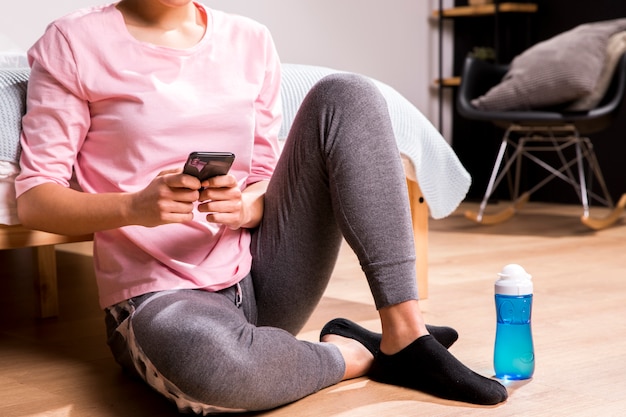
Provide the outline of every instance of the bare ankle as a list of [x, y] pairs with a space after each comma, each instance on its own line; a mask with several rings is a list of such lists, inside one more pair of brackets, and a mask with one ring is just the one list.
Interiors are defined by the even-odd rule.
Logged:
[[379, 310], [382, 326], [382, 337], [380, 349], [383, 353], [390, 355], [399, 352], [418, 338], [428, 333], [417, 299], [402, 303], [383, 308]]

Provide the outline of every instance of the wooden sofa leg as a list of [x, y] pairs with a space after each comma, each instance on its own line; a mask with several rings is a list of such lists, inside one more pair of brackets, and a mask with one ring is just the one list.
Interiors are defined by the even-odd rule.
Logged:
[[418, 183], [407, 178], [407, 182], [413, 227], [413, 232], [415, 241], [417, 278], [418, 291], [420, 299], [428, 299], [428, 228], [429, 210]]
[[35, 247], [36, 252], [38, 272], [37, 274], [36, 291], [38, 297], [39, 311], [39, 318], [45, 318], [54, 317], [58, 315], [59, 310], [58, 303], [58, 295], [57, 278], [55, 245], [46, 245]]

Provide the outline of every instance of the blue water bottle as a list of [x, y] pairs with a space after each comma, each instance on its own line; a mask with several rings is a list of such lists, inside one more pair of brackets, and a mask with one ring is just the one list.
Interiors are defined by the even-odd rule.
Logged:
[[533, 284], [530, 276], [519, 264], [509, 264], [498, 274], [499, 278], [495, 284], [495, 299], [497, 319], [497, 324], [494, 353], [494, 362], [495, 374], [497, 378], [508, 380], [521, 380], [531, 378], [534, 372], [535, 359], [531, 326], [531, 314], [533, 295]]

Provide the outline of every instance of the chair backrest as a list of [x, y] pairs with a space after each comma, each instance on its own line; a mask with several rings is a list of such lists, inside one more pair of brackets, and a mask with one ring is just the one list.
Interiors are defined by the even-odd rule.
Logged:
[[478, 59], [468, 55], [465, 60], [461, 76], [461, 82], [457, 96], [457, 105], [459, 113], [464, 117], [471, 119], [491, 121], [492, 119], [491, 112], [487, 112], [474, 107], [470, 101], [484, 94], [499, 83], [509, 69], [509, 65], [499, 65], [489, 61]]
[[623, 54], [616, 68], [610, 84], [603, 98], [598, 105], [598, 106], [590, 111], [591, 115], [595, 115], [611, 113], [615, 114], [614, 109], [619, 108], [623, 103], [626, 92], [626, 54]]
[[513, 123], [532, 125], [544, 124], [549, 125], [572, 124], [583, 134], [593, 133], [606, 129], [612, 122], [622, 106], [626, 90], [626, 54], [623, 54], [614, 73], [609, 88], [598, 106], [588, 111], [571, 111], [552, 109], [540, 109], [525, 111], [518, 110], [512, 111], [487, 111], [479, 109], [473, 106], [471, 101], [485, 93], [492, 87], [499, 83], [508, 70], [508, 65], [500, 65], [468, 56], [465, 61], [462, 74], [462, 78], [457, 97], [457, 111], [464, 117], [475, 120], [489, 121], [501, 127], [505, 127]]

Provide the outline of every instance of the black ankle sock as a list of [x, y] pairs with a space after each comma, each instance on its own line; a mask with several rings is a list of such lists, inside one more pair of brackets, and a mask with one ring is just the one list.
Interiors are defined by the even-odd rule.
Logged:
[[370, 331], [351, 321], [343, 318], [338, 318], [330, 321], [324, 326], [320, 333], [320, 339], [327, 334], [334, 334], [356, 340], [363, 345], [375, 356], [376, 356], [379, 350], [382, 334]]
[[441, 398], [483, 405], [495, 405], [507, 399], [508, 395], [505, 387], [496, 381], [482, 376], [469, 369], [458, 360], [431, 336], [427, 335], [418, 339], [401, 351], [393, 355], [387, 355], [380, 352], [375, 357], [374, 363], [369, 374], [372, 380], [405, 387], [415, 389]]
[[[378, 353], [382, 336], [380, 333], [373, 332], [347, 319], [341, 318], [337, 318], [327, 323], [322, 330], [320, 334], [320, 338], [327, 334], [335, 334], [353, 339], [364, 345], [374, 356]], [[428, 331], [437, 341], [447, 348], [451, 346], [458, 338], [458, 333], [452, 328], [444, 326], [438, 326], [426, 325]]]
[[456, 330], [450, 327], [446, 326], [437, 326], [425, 324], [429, 333], [442, 345], [446, 348], [450, 348], [458, 338], [458, 334]]

